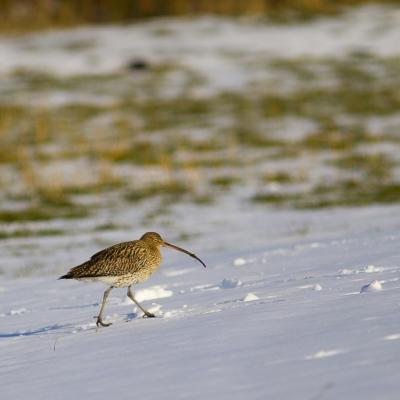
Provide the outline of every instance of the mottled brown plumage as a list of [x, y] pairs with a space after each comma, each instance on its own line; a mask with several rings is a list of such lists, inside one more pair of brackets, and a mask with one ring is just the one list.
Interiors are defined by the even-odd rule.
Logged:
[[137, 302], [132, 293], [130, 286], [133, 284], [144, 282], [159, 268], [162, 260], [160, 247], [170, 247], [187, 254], [195, 258], [202, 263], [205, 268], [205, 265], [198, 257], [188, 251], [164, 241], [158, 233], [152, 232], [147, 232], [138, 240], [116, 244], [93, 255], [91, 259], [71, 269], [67, 274], [58, 279], [98, 280], [111, 285], [104, 293], [103, 300], [99, 315], [97, 318], [97, 325], [109, 326], [102, 321], [102, 314], [108, 295], [113, 288], [128, 287], [128, 295], [148, 317], [154, 317], [154, 315], [147, 311]]

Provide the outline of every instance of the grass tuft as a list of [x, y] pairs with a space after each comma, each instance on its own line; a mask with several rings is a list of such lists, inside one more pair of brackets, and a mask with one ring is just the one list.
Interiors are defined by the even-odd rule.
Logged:
[[159, 196], [166, 197], [169, 199], [174, 199], [178, 200], [180, 196], [186, 195], [191, 192], [190, 188], [186, 185], [177, 181], [171, 181], [164, 183], [160, 183], [134, 190], [130, 190], [125, 196], [126, 200], [133, 202], [137, 202], [149, 198]]

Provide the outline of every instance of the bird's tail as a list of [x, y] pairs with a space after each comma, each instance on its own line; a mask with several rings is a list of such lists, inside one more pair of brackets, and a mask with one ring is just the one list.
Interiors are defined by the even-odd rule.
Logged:
[[87, 275], [87, 268], [90, 264], [90, 260], [82, 264], [72, 268], [64, 275], [63, 275], [57, 279], [74, 279], [85, 278]]

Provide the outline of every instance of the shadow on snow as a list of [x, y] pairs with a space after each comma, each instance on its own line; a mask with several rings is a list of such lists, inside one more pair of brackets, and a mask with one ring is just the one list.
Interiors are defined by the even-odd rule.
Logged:
[[48, 333], [61, 329], [71, 327], [73, 326], [71, 325], [52, 324], [54, 325], [50, 325], [36, 329], [32, 330], [22, 330], [11, 332], [0, 332], [0, 339], [3, 338], [9, 338], [18, 337], [31, 336], [38, 335], [46, 333]]

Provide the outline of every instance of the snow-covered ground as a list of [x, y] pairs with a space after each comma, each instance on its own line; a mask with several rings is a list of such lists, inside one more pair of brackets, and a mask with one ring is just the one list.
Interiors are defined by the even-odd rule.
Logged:
[[[164, 251], [165, 265], [146, 283], [137, 288], [138, 298], [160, 318], [145, 320], [127, 298], [124, 290], [116, 289], [111, 293], [105, 316], [114, 325], [97, 330], [93, 316], [97, 315], [103, 289], [102, 285], [57, 281], [57, 273], [44, 277], [2, 279], [0, 283], [0, 299], [1, 392], [4, 399], [31, 397], [43, 399], [91, 398], [104, 399], [114, 396], [123, 399], [134, 397], [145, 399], [267, 399], [397, 399], [399, 391], [400, 327], [398, 320], [400, 286], [399, 207], [370, 209], [342, 213], [342, 223], [333, 234], [323, 233], [320, 228], [305, 239], [295, 238], [289, 239], [279, 235], [278, 222], [276, 238], [268, 240], [268, 212], [263, 221], [266, 233], [252, 244], [252, 229], [242, 217], [243, 239], [228, 234], [224, 237], [221, 229], [207, 239], [232, 250], [207, 251], [209, 244], [192, 240], [190, 248], [206, 261], [207, 269], [184, 255]], [[77, 263], [91, 255], [91, 246], [85, 246], [72, 250], [69, 259]], [[59, 274], [67, 270], [70, 265], [56, 252], [46, 257], [55, 264]], [[320, 223], [328, 227], [341, 215], [322, 210]], [[29, 263], [29, 255], [14, 256], [21, 263]], [[46, 252], [46, 242], [41, 242], [39, 249]]]
[[[119, 399], [306, 399], [398, 400], [400, 390], [400, 327], [398, 315], [400, 308], [400, 209], [399, 205], [324, 209], [299, 211], [248, 202], [248, 189], [244, 182], [207, 205], [175, 203], [153, 225], [141, 223], [143, 214], [150, 214], [157, 204], [151, 200], [133, 204], [116, 202], [109, 208], [101, 208], [87, 219], [20, 223], [26, 229], [63, 229], [63, 235], [13, 238], [0, 240], [0, 399], [108, 399], [113, 396]], [[294, 25], [266, 25], [263, 21], [204, 18], [193, 20], [161, 20], [132, 26], [76, 29], [0, 40], [0, 73], [9, 78], [0, 82], [3, 102], [20, 100], [10, 77], [18, 68], [65, 76], [112, 73], [125, 67], [132, 58], [143, 57], [152, 63], [175, 61], [205, 76], [204, 92], [241, 89], [258, 77], [251, 73], [263, 69], [253, 65], [253, 54], [266, 58], [335, 57], [358, 51], [384, 57], [399, 55], [400, 15], [397, 9], [366, 7], [335, 18]], [[114, 243], [138, 238], [145, 230], [158, 230], [166, 240], [193, 251], [207, 263], [207, 269], [185, 255], [164, 249], [164, 265], [149, 281], [135, 288], [137, 298], [159, 318], [144, 319], [120, 288], [112, 291], [105, 312], [106, 320], [114, 324], [107, 328], [96, 329], [94, 316], [98, 314], [104, 286], [57, 280], [59, 276], [97, 251]], [[384, 123], [392, 135], [398, 134], [398, 116], [367, 117], [379, 133]], [[302, 135], [299, 120], [295, 120], [288, 135]], [[48, 106], [57, 102], [48, 90], [44, 97]], [[115, 229], [95, 229], [111, 222]], [[40, 100], [41, 93], [32, 93], [32, 98]], [[91, 103], [94, 97], [84, 97], [84, 103]], [[16, 229], [11, 223], [4, 231]]]

